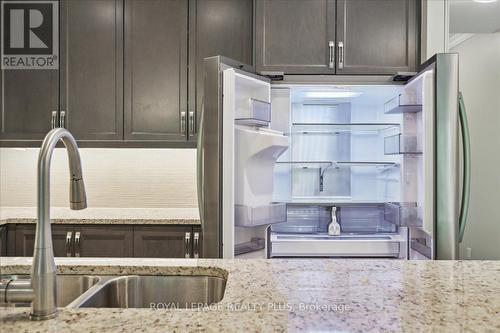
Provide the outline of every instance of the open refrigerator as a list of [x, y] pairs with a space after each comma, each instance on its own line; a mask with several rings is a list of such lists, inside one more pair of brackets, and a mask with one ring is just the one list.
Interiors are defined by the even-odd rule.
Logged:
[[[463, 145], [467, 148], [467, 132], [464, 109], [459, 107], [458, 75], [458, 56], [454, 54], [438, 54], [422, 65], [422, 70], [406, 82], [397, 82], [387, 78], [340, 78], [336, 76], [293, 76], [277, 81], [255, 74], [251, 67], [220, 56], [206, 59], [204, 101], [198, 141], [198, 192], [203, 234], [203, 256], [216, 258], [279, 257], [379, 257], [413, 259], [456, 259], [458, 255], [458, 242], [465, 225], [468, 201], [468, 183], [470, 179], [470, 151], [464, 150], [463, 186], [459, 179], [460, 168], [459, 161], [460, 127], [462, 123]], [[326, 233], [334, 211], [341, 227], [341, 235], [333, 236]]]

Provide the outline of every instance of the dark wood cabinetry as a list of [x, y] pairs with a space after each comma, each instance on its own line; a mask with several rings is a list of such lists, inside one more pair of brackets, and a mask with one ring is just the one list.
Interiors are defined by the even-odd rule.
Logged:
[[81, 257], [133, 257], [133, 230], [132, 226], [82, 226], [80, 227], [75, 227], [75, 236], [73, 244], [74, 252], [74, 256]]
[[189, 31], [189, 72], [188, 127], [190, 140], [195, 140], [202, 108], [204, 83], [204, 58], [221, 55], [249, 65], [253, 65], [253, 0], [240, 0], [236, 1], [218, 0], [190, 0], [189, 5], [190, 14]]
[[415, 71], [417, 67], [418, 15], [419, 0], [401, 0], [397, 1], [387, 0], [337, 0], [337, 74], [393, 74], [403, 71]]
[[136, 227], [134, 230], [134, 257], [152, 257], [159, 258], [163, 257], [184, 258], [190, 258], [192, 251], [192, 227], [188, 226], [173, 226], [166, 228], [162, 226], [146, 226], [142, 227]]
[[60, 6], [60, 103], [59, 126], [68, 128], [78, 141], [95, 140], [121, 140], [123, 136], [123, 0], [88, 0], [84, 1], [62, 0]]
[[[8, 233], [15, 232], [15, 244], [14, 249], [15, 253], [12, 255], [19, 256], [26, 256], [30, 257], [33, 256], [34, 248], [36, 227], [33, 225], [10, 225]], [[65, 256], [70, 252], [70, 248], [68, 236], [71, 237], [74, 228], [70, 226], [52, 225], [52, 243], [54, 255], [58, 257]]]
[[419, 27], [419, 11], [420, 1], [416, 0], [312, 0], [308, 1], [294, 0], [256, 0], [256, 10], [255, 25], [256, 37], [255, 42], [256, 68], [258, 72], [282, 72], [286, 74], [356, 74], [379, 75], [394, 74], [401, 71], [415, 71], [417, 67]]
[[125, 0], [125, 100], [125, 140], [179, 141], [187, 141], [187, 95], [188, 1], [182, 0], [151, 0], [145, 1]]
[[335, 69], [333, 58], [333, 46], [335, 39], [335, 23], [334, 19], [335, 7], [335, 0], [310, 0], [306, 1], [298, 0], [256, 0], [256, 7], [255, 27], [256, 37], [255, 41], [256, 49], [256, 69], [259, 73], [274, 72], [283, 72], [287, 74], [335, 74]]
[[[201, 227], [189, 225], [52, 225], [54, 256], [59, 257], [144, 257], [169, 258], [196, 258], [201, 256]], [[35, 235], [36, 226], [32, 224], [10, 224], [0, 229], [0, 250], [4, 247], [8, 256], [33, 256]]]
[[12, 142], [23, 140], [29, 142], [39, 142], [51, 128], [52, 124], [57, 121], [59, 104], [58, 97], [59, 85], [58, 70], [1, 70], [2, 78], [0, 82], [0, 140], [4, 142], [7, 146]]
[[0, 226], [0, 257], [2, 256], [6, 256], [7, 254], [7, 226]]

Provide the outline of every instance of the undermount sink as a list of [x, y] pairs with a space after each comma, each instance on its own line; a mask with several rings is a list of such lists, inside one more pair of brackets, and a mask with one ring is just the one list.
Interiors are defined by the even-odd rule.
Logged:
[[[65, 307], [82, 295], [92, 287], [100, 282], [101, 278], [97, 276], [83, 275], [58, 275], [56, 284], [57, 296], [57, 307]], [[4, 276], [0, 276], [0, 279], [29, 279], [30, 275], [6, 275]], [[28, 307], [32, 304], [26, 303], [6, 304], [0, 303], [0, 307], [5, 306]]]
[[[158, 309], [177, 308], [196, 308], [210, 305], [221, 301], [224, 295], [226, 284], [226, 279], [219, 277], [207, 275], [192, 275], [150, 276], [135, 275], [121, 276], [64, 275], [58, 275], [56, 288], [57, 292], [57, 307], [80, 308], [154, 308]], [[30, 275], [3, 275], [0, 279], [29, 279]], [[0, 307], [10, 306], [23, 307], [29, 307], [31, 303], [0, 303]]]
[[171, 308], [193, 308], [205, 306], [219, 302], [223, 298], [226, 284], [226, 280], [218, 276], [129, 276], [119, 277], [109, 280], [100, 288], [76, 307], [111, 308], [156, 308], [160, 309]]

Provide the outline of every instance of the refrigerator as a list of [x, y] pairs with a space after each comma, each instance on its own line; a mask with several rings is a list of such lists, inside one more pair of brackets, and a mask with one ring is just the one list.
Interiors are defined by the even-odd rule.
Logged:
[[[444, 53], [435, 55], [421, 66], [420, 71], [404, 78], [381, 76], [286, 76], [272, 79], [256, 74], [251, 66], [220, 56], [204, 59], [204, 96], [198, 136], [197, 163], [198, 200], [202, 227], [202, 256], [209, 258], [272, 258], [323, 257], [425, 259], [458, 259], [458, 245], [465, 229], [470, 181], [470, 149], [464, 104], [458, 88], [458, 54]], [[330, 235], [327, 231], [334, 214], [340, 226], [340, 235]]]

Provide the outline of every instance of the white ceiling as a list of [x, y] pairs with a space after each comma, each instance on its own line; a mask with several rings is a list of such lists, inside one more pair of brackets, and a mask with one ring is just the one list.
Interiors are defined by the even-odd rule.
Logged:
[[491, 33], [500, 31], [500, 0], [490, 3], [479, 3], [472, 0], [450, 0], [450, 33]]

